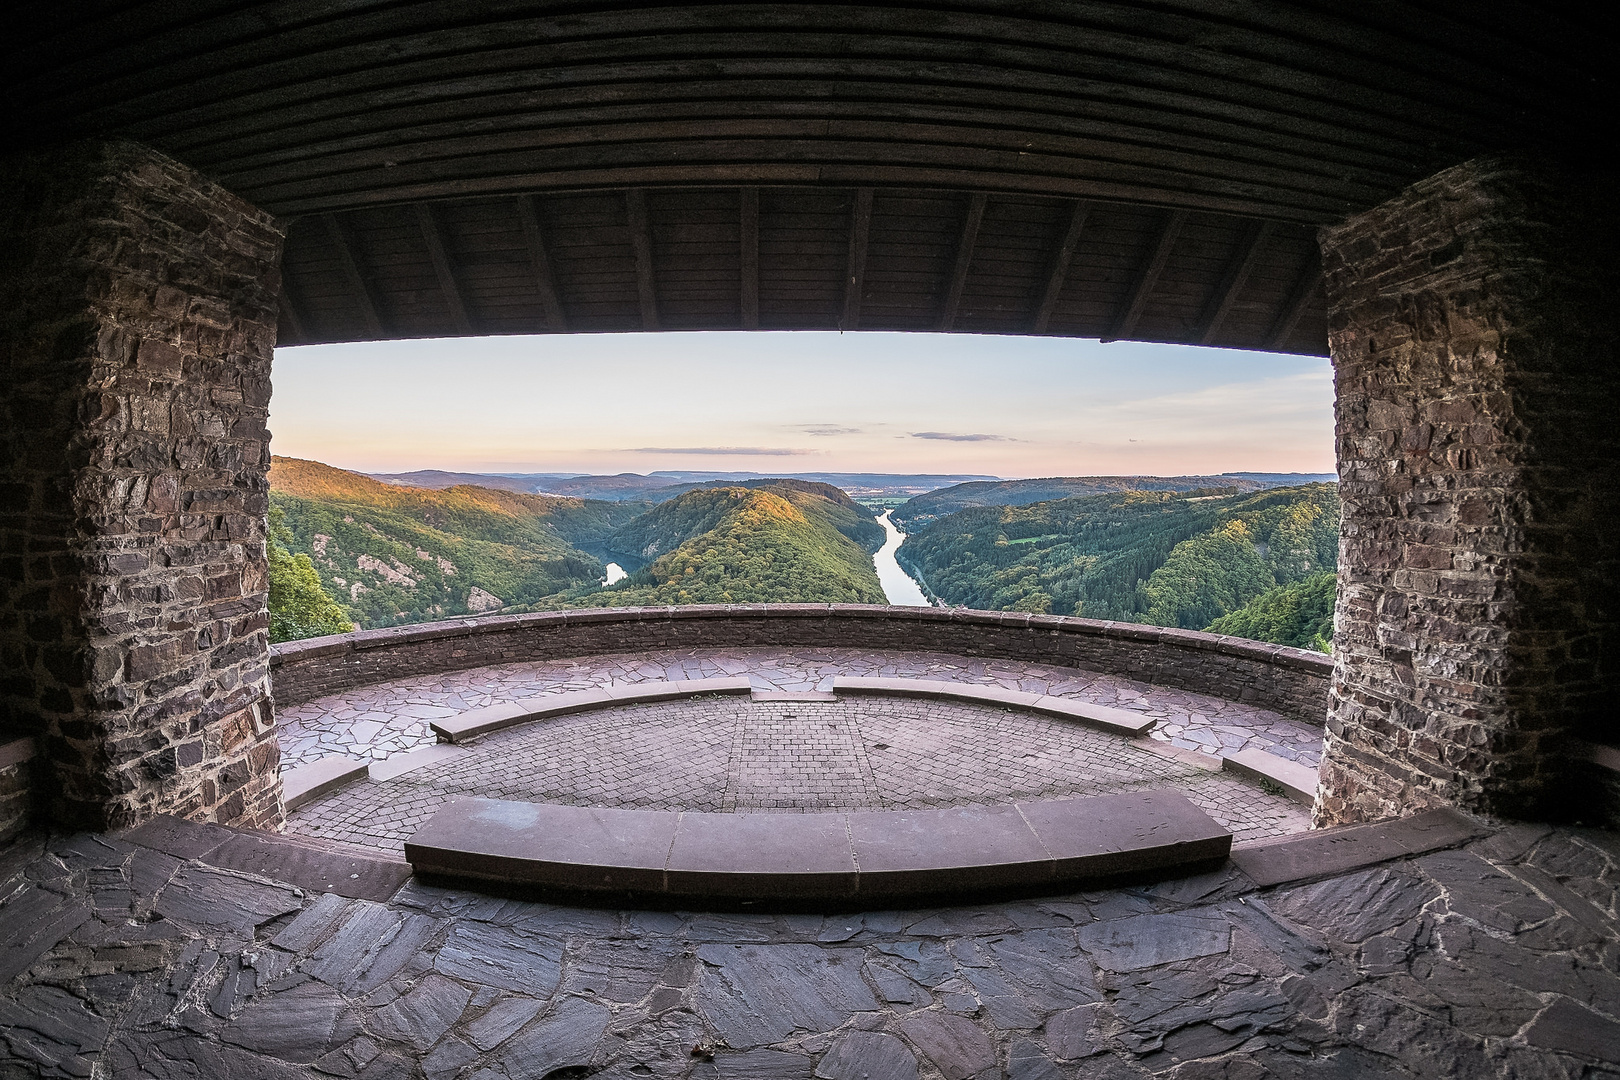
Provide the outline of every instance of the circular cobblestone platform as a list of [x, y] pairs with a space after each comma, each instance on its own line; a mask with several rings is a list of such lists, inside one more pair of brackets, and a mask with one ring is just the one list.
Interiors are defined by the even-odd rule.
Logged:
[[383, 782], [361, 782], [298, 810], [288, 820], [292, 831], [394, 851], [440, 806], [460, 795], [611, 807], [757, 813], [856, 809], [903, 809], [1006, 802], [1014, 799], [1086, 796], [1150, 787], [1181, 791], [1241, 840], [1288, 833], [1309, 827], [1305, 809], [1229, 775], [1165, 756], [1126, 738], [1051, 717], [975, 704], [877, 697], [796, 703], [713, 697], [609, 709], [544, 721], [494, 733], [440, 761]]
[[758, 689], [789, 691], [827, 690], [834, 676], [907, 677], [966, 682], [1081, 699], [1138, 711], [1159, 721], [1150, 736], [1182, 748], [1216, 754], [1257, 747], [1315, 768], [1319, 760], [1323, 730], [1245, 703], [1091, 671], [1045, 664], [905, 650], [743, 648], [727, 650], [665, 650], [505, 665], [399, 679], [320, 698], [281, 711], [278, 718], [283, 769], [335, 754], [379, 760], [435, 741], [428, 722], [481, 706], [608, 685], [746, 675]]

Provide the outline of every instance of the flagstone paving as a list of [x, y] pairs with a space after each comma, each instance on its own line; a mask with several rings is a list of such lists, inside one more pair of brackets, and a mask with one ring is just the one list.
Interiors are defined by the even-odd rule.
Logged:
[[1468, 845], [1303, 884], [1258, 889], [1236, 869], [1144, 887], [945, 909], [817, 915], [707, 914], [557, 907], [408, 883], [386, 903], [310, 894], [276, 880], [223, 870], [102, 835], [24, 836], [0, 851], [0, 1077], [516, 1080], [1150, 1080], [1620, 1077], [1620, 841], [1612, 834], [1521, 825]]
[[1135, 710], [1159, 719], [1150, 736], [1184, 749], [1216, 754], [1257, 747], [1316, 768], [1323, 738], [1321, 728], [1243, 703], [1094, 672], [1044, 664], [970, 658], [927, 652], [813, 648], [745, 648], [730, 650], [666, 650], [497, 666], [396, 680], [328, 696], [279, 711], [282, 768], [286, 769], [334, 754], [379, 760], [435, 741], [428, 723], [471, 708], [606, 685], [747, 675], [759, 690], [827, 690], [835, 675], [922, 678], [966, 682], [1069, 697]]
[[1149, 788], [1180, 790], [1242, 841], [1308, 829], [1308, 810], [1244, 780], [1151, 752], [1121, 736], [1051, 717], [980, 704], [861, 696], [828, 702], [787, 702], [712, 696], [687, 700], [628, 706], [560, 717], [495, 732], [445, 759], [382, 782], [359, 781], [290, 814], [288, 830], [402, 854], [404, 842], [443, 804], [462, 795], [621, 808], [756, 813], [804, 812], [851, 809], [911, 809], [1083, 796]]

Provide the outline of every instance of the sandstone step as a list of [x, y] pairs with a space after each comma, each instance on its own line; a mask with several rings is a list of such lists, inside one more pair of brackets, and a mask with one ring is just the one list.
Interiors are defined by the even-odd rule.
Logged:
[[1430, 851], [1452, 847], [1489, 833], [1491, 829], [1456, 810], [1442, 807], [1397, 820], [1325, 829], [1280, 839], [1251, 842], [1232, 849], [1232, 862], [1260, 887], [1316, 879]]
[[1075, 699], [1013, 690], [998, 686], [937, 680], [837, 676], [834, 680], [834, 693], [841, 693], [945, 698], [998, 706], [1018, 708], [1047, 715], [1053, 715], [1124, 735], [1142, 735], [1157, 723], [1155, 718], [1130, 711]]
[[286, 810], [290, 812], [336, 789], [367, 776], [369, 760], [339, 756], [330, 756], [288, 770], [282, 774], [283, 798]]
[[631, 810], [465, 798], [441, 808], [404, 846], [415, 873], [436, 877], [581, 893], [611, 893], [716, 905], [772, 901], [909, 903], [988, 894], [1060, 891], [1088, 884], [1207, 871], [1226, 859], [1232, 836], [1181, 795], [1163, 790], [1094, 797], [916, 811], [867, 811], [797, 814], [732, 814]]
[[695, 680], [663, 681], [602, 687], [556, 695], [546, 695], [465, 711], [455, 716], [431, 722], [431, 728], [442, 742], [458, 743], [505, 728], [542, 719], [596, 709], [714, 694], [749, 694], [752, 688], [750, 680], [744, 677]]
[[1246, 748], [1222, 755], [1223, 766], [1226, 770], [1258, 780], [1269, 781], [1279, 786], [1290, 799], [1307, 806], [1314, 805], [1318, 776], [1316, 769], [1259, 748]]

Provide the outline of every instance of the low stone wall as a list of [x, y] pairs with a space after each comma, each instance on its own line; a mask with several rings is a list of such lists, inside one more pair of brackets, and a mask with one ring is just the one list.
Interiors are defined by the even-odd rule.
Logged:
[[281, 708], [341, 690], [414, 675], [578, 656], [658, 650], [773, 646], [924, 650], [967, 656], [1033, 661], [1091, 670], [1251, 703], [1313, 724], [1323, 723], [1333, 662], [1325, 655], [1281, 646], [1185, 630], [1044, 615], [868, 605], [717, 605], [573, 611], [462, 619], [311, 639], [273, 646], [271, 663], [274, 701]]

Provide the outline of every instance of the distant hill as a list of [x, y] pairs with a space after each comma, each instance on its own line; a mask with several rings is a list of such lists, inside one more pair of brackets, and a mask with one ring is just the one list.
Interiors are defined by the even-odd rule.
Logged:
[[860, 506], [841, 490], [830, 485], [795, 479], [775, 478], [728, 484], [720, 481], [680, 495], [622, 526], [605, 543], [613, 549], [651, 560], [712, 529], [731, 506], [726, 500], [702, 498], [703, 494], [739, 488], [768, 491], [787, 499], [803, 512], [829, 525], [870, 553], [881, 547], [886, 534], [871, 512]]
[[1011, 506], [977, 506], [943, 517], [906, 540], [897, 557], [947, 603], [997, 610], [1021, 610], [1203, 629], [1270, 590], [1334, 568], [1337, 553], [1338, 499], [1335, 485], [1317, 484], [1244, 493], [1207, 489], [1192, 492], [1132, 491]]
[[544, 606], [585, 607], [700, 603], [823, 602], [883, 603], [884, 596], [870, 556], [882, 544], [883, 530], [870, 515], [835, 487], [796, 480], [773, 480], [689, 491], [662, 503], [617, 531], [607, 542], [615, 550], [638, 552], [655, 561], [610, 588], [578, 589], [548, 600]]
[[365, 474], [376, 480], [392, 485], [438, 490], [456, 486], [471, 485], [530, 494], [538, 492], [547, 481], [558, 478], [535, 476], [509, 476], [486, 474], [453, 472], [438, 470], [421, 470], [407, 473]]
[[1166, 477], [1136, 476], [1100, 476], [1060, 477], [964, 483], [918, 495], [893, 511], [892, 520], [905, 532], [914, 532], [947, 515], [975, 506], [1018, 506], [1058, 499], [1092, 496], [1114, 492], [1141, 491], [1185, 492], [1200, 489], [1225, 489], [1236, 492], [1252, 491], [1275, 485], [1259, 480], [1229, 474], [1220, 476], [1188, 476]]
[[276, 457], [270, 472], [272, 506], [282, 511], [289, 552], [308, 554], [323, 586], [364, 629], [530, 605], [565, 589], [595, 585], [603, 573], [601, 562], [574, 546], [601, 540], [648, 506], [531, 495], [468, 485], [435, 490], [394, 485], [315, 462]]
[[1275, 473], [1253, 472], [1229, 472], [1218, 475], [1225, 477], [1253, 480], [1276, 486], [1295, 486], [1313, 483], [1337, 483], [1339, 476], [1335, 473]]
[[[527, 493], [543, 493], [611, 501], [660, 501], [702, 486], [719, 486], [762, 479], [758, 472], [661, 471], [646, 475], [634, 473], [610, 475], [538, 474], [489, 474], [423, 470], [413, 472], [369, 474], [386, 483], [435, 489], [468, 484]], [[854, 494], [908, 497], [965, 481], [998, 479], [985, 476], [950, 474], [824, 473], [794, 473], [783, 478], [828, 484]]]
[[[852, 495], [884, 495], [911, 496], [970, 481], [997, 481], [1000, 477], [972, 474], [816, 473], [787, 473], [784, 478], [824, 483], [839, 488]], [[753, 479], [759, 474], [742, 472], [728, 473], [671, 470], [654, 472], [653, 476], [673, 479], [682, 482], [711, 483], [715, 481], [733, 482]]]
[[530, 494], [547, 494], [606, 501], [660, 501], [696, 487], [698, 483], [632, 473], [604, 476], [557, 474], [535, 474], [511, 475], [451, 472], [439, 470], [422, 470], [408, 473], [369, 474], [385, 483], [433, 489], [441, 489], [461, 485], [473, 485]]

